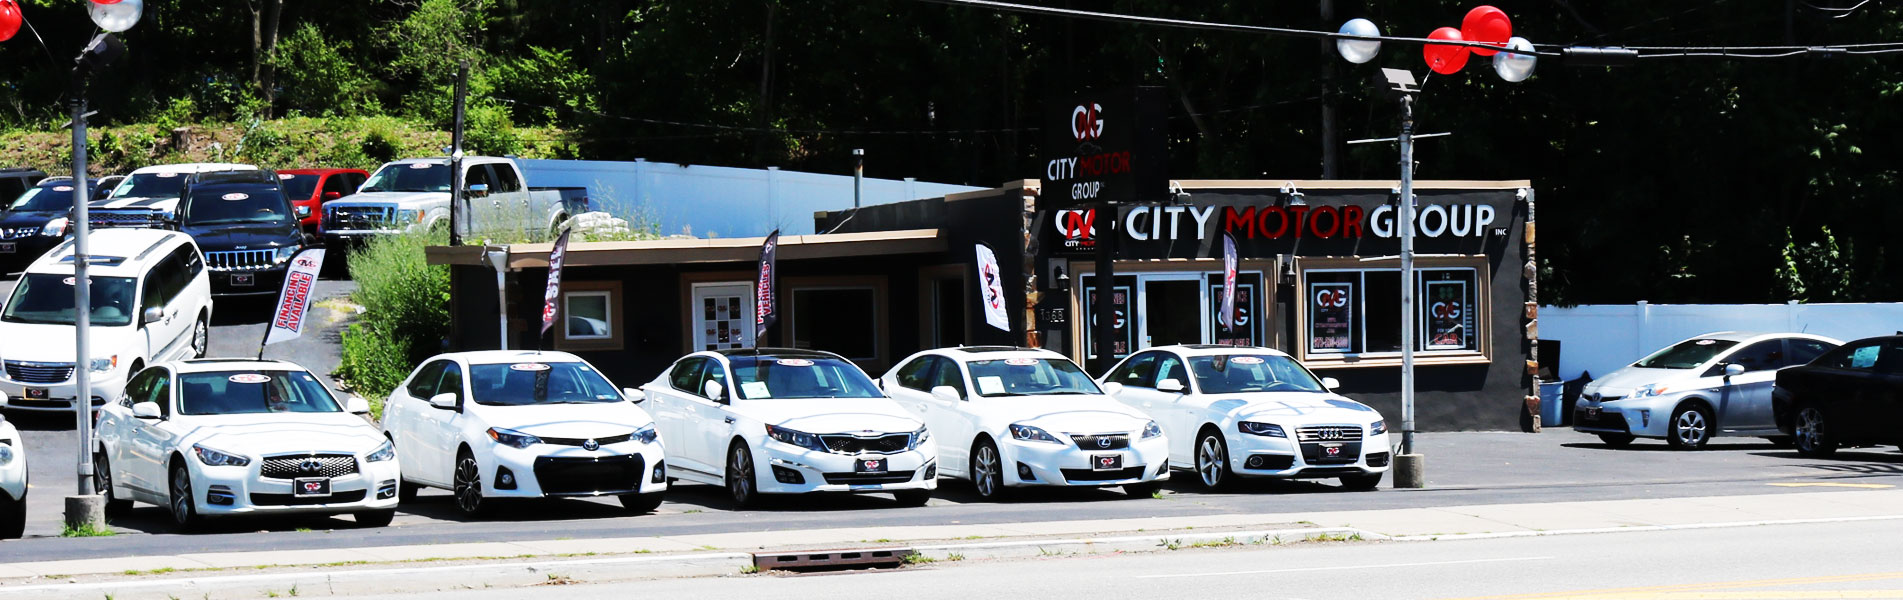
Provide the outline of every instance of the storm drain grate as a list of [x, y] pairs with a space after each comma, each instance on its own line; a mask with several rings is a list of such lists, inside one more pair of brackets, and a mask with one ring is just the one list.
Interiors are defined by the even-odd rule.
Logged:
[[880, 549], [824, 550], [789, 552], [765, 552], [753, 553], [755, 565], [759, 570], [816, 570], [899, 567], [916, 551], [909, 548], [882, 548]]

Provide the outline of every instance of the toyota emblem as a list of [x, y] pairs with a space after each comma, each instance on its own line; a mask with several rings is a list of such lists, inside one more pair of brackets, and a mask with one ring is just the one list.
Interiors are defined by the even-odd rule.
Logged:
[[582, 442], [581, 446], [584, 450], [591, 451], [599, 450], [600, 445], [598, 441], [594, 439], [588, 439]]
[[323, 469], [323, 462], [315, 458], [309, 458], [299, 463], [299, 468], [300, 472], [310, 474], [320, 474]]
[[1101, 436], [1096, 439], [1097, 445], [1101, 448], [1110, 448], [1113, 444], [1113, 439], [1106, 436]]

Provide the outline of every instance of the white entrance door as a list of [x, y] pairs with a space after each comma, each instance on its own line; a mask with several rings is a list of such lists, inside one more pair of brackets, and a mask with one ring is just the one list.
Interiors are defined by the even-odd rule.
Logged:
[[733, 349], [753, 347], [755, 339], [755, 327], [753, 305], [753, 284], [749, 282], [723, 282], [715, 283], [695, 284], [692, 289], [692, 298], [689, 310], [692, 316], [693, 351]]

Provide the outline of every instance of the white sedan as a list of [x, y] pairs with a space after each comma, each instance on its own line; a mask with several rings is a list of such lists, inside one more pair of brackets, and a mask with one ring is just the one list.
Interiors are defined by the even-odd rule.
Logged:
[[902, 505], [925, 505], [936, 486], [937, 453], [923, 422], [882, 394], [875, 384], [854, 364], [832, 353], [771, 348], [698, 352], [684, 357], [643, 389], [664, 435], [672, 442], [673, 477], [726, 487], [735, 503], [744, 507], [758, 503], [761, 494], [793, 494], [815, 492], [892, 493]]
[[1031, 486], [1121, 486], [1133, 496], [1150, 497], [1169, 476], [1168, 449], [1164, 431], [1150, 417], [1107, 396], [1085, 372], [1062, 355], [1046, 350], [999, 347], [961, 347], [926, 351], [912, 356], [882, 377], [883, 388], [902, 404], [923, 415], [929, 427], [942, 443], [946, 475], [971, 480], [981, 497], [999, 499], [1009, 488]]
[[1385, 421], [1376, 410], [1332, 392], [1339, 385], [1331, 378], [1319, 378], [1287, 354], [1267, 348], [1200, 345], [1155, 347], [1126, 358], [1102, 379], [1120, 401], [1155, 416], [1170, 438], [1170, 463], [1179, 468], [1194, 468], [1205, 488], [1225, 487], [1237, 477], [1338, 478], [1345, 487], [1358, 490], [1374, 489], [1390, 466], [1391, 454]]
[[24, 452], [24, 443], [15, 427], [0, 415], [0, 539], [18, 538], [23, 536], [26, 518], [26, 498], [28, 487], [27, 461]]
[[100, 409], [94, 459], [97, 487], [111, 512], [122, 512], [133, 500], [167, 507], [178, 526], [189, 529], [205, 517], [273, 513], [352, 513], [360, 524], [375, 527], [389, 524], [396, 508], [399, 465], [394, 448], [363, 415], [369, 412], [368, 402], [353, 396], [343, 403], [316, 377], [299, 365], [277, 361], [205, 359], [163, 363], [146, 368], [130, 378], [124, 396]]
[[405, 457], [403, 496], [413, 497], [419, 485], [452, 490], [459, 509], [470, 516], [485, 512], [495, 498], [526, 498], [616, 496], [630, 512], [648, 512], [659, 506], [667, 486], [663, 447], [652, 418], [632, 402], [634, 390], [618, 390], [585, 360], [563, 352], [482, 351], [438, 355], [427, 361], [388, 397], [382, 424]]

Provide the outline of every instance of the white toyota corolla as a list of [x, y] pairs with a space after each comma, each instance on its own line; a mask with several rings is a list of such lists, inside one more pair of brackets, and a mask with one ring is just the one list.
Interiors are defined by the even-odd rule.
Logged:
[[28, 488], [27, 460], [24, 451], [24, 444], [16, 428], [0, 415], [0, 539], [17, 538], [23, 536], [26, 517], [26, 496]]
[[363, 526], [387, 526], [396, 509], [399, 466], [395, 450], [366, 418], [369, 403], [353, 396], [342, 403], [318, 378], [302, 367], [288, 362], [227, 359], [202, 359], [163, 363], [146, 368], [130, 378], [123, 396], [100, 410], [94, 456], [97, 488], [112, 512], [124, 511], [133, 500], [168, 507], [176, 524], [189, 529], [204, 517], [267, 513], [351, 513]]
[[936, 450], [922, 421], [882, 394], [875, 384], [854, 364], [832, 353], [785, 349], [748, 349], [698, 352], [684, 357], [643, 389], [664, 435], [672, 442], [673, 477], [727, 487], [736, 505], [755, 505], [760, 495], [816, 492], [891, 493], [905, 505], [925, 505], [936, 486]]
[[1194, 468], [1205, 488], [1221, 488], [1236, 477], [1337, 478], [1349, 489], [1374, 489], [1389, 468], [1391, 453], [1385, 421], [1376, 410], [1332, 392], [1339, 385], [1331, 378], [1318, 378], [1290, 356], [1268, 348], [1206, 345], [1183, 345], [1152, 348], [1127, 358], [1105, 376], [1104, 381], [1118, 399], [1157, 418], [1170, 439], [1170, 463], [1179, 468]]
[[412, 497], [418, 485], [450, 489], [464, 514], [481, 514], [496, 498], [526, 498], [616, 496], [630, 512], [645, 513], [659, 506], [667, 486], [662, 440], [649, 414], [631, 401], [639, 398], [633, 390], [618, 390], [586, 361], [564, 352], [482, 351], [439, 355], [426, 362], [392, 393], [384, 414], [384, 428], [405, 456], [404, 497]]
[[882, 385], [894, 398], [921, 415], [942, 444], [946, 475], [969, 479], [983, 498], [998, 499], [1010, 488], [1032, 486], [1121, 486], [1133, 496], [1148, 497], [1169, 477], [1167, 445], [1162, 428], [1149, 417], [1108, 397], [1084, 371], [1064, 356], [1047, 350], [983, 346], [930, 350], [913, 355], [882, 377]]

